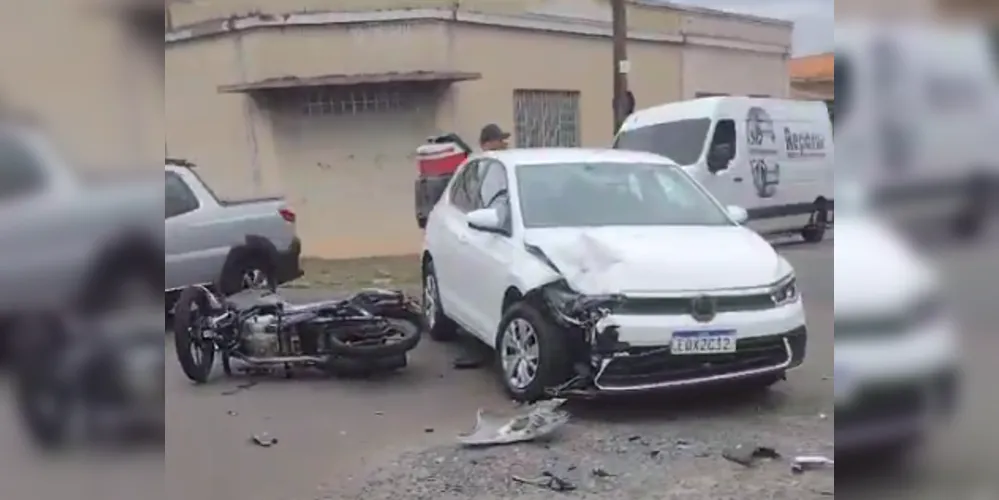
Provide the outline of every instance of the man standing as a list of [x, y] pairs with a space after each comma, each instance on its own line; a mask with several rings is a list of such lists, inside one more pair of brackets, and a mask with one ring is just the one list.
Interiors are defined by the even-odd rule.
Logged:
[[507, 142], [511, 135], [510, 133], [503, 131], [497, 124], [488, 124], [481, 129], [480, 136], [480, 145], [483, 151], [488, 151], [503, 150], [509, 147]]

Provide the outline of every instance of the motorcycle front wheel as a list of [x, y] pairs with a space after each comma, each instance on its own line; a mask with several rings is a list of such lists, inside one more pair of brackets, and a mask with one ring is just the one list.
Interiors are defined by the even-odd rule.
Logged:
[[213, 342], [202, 338], [204, 316], [209, 310], [208, 298], [203, 289], [196, 287], [188, 287], [181, 292], [174, 310], [174, 338], [177, 358], [186, 376], [192, 381], [199, 384], [207, 382], [212, 370], [216, 350]]

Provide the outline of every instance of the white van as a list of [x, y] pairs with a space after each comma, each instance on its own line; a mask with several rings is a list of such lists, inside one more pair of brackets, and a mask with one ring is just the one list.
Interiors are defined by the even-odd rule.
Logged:
[[907, 227], [945, 224], [959, 236], [974, 237], [987, 228], [999, 173], [999, 161], [996, 157], [996, 132], [999, 128], [999, 82], [994, 43], [984, 30], [968, 27], [931, 27], [911, 24], [886, 25], [837, 23], [835, 57], [836, 135], [842, 151], [840, 174], [848, 173], [870, 185], [878, 202], [879, 212], [889, 215], [891, 220]]
[[748, 225], [764, 234], [800, 234], [809, 242], [821, 241], [832, 220], [833, 198], [833, 132], [827, 106], [823, 102], [741, 97], [711, 97], [666, 104], [638, 111], [627, 118], [616, 137], [613, 148], [651, 152], [669, 158], [682, 166], [723, 203], [747, 208], [750, 218]]

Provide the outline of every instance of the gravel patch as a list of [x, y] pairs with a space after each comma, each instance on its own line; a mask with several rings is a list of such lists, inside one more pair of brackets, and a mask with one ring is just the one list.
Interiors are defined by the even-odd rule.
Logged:
[[[356, 491], [339, 491], [324, 498], [379, 500], [538, 499], [699, 499], [726, 500], [830, 498], [833, 491], [833, 470], [824, 470], [792, 475], [790, 462], [796, 454], [833, 456], [833, 429], [831, 419], [805, 416], [751, 415], [739, 412], [732, 416], [618, 423], [580, 418], [573, 420], [548, 443], [531, 443], [480, 449], [446, 446], [408, 454], [371, 475]], [[763, 446], [775, 449], [783, 456], [777, 460], [761, 460], [749, 468], [723, 459], [725, 450], [741, 443], [747, 446]], [[574, 491], [560, 492], [513, 480], [513, 476], [534, 479], [548, 472], [573, 483]]]

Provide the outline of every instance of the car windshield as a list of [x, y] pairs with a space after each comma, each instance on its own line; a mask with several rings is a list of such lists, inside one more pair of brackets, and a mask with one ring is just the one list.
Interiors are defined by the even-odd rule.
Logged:
[[567, 163], [563, 164], [531, 164], [517, 166], [516, 173], [523, 223], [526, 228], [611, 226], [618, 225], [650, 225], [721, 226], [734, 224], [723, 209], [680, 168], [670, 165], [643, 163]]

